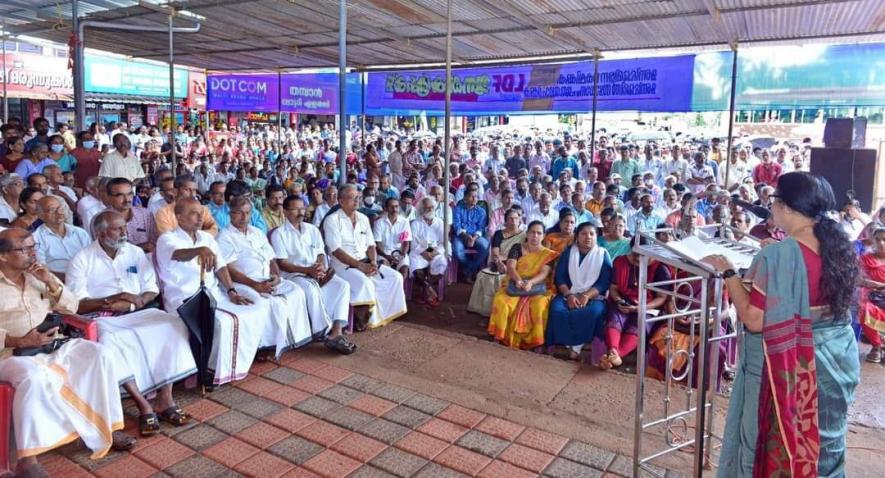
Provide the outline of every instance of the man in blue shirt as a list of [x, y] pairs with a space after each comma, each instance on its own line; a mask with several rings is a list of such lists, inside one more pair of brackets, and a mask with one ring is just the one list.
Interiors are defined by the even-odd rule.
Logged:
[[654, 207], [654, 201], [652, 195], [645, 192], [640, 199], [640, 209], [629, 218], [628, 229], [633, 236], [641, 232], [649, 232], [655, 230], [659, 224], [664, 223], [664, 218], [658, 214]]
[[559, 178], [559, 174], [566, 168], [571, 168], [572, 172], [572, 177], [576, 178], [579, 177], [579, 166], [573, 157], [569, 156], [564, 146], [559, 146], [557, 150], [557, 154], [551, 166], [551, 176], [554, 178]]
[[[468, 283], [473, 283], [476, 273], [486, 264], [489, 250], [489, 243], [485, 235], [488, 224], [487, 212], [477, 204], [478, 195], [476, 190], [471, 189], [466, 192], [463, 201], [456, 206], [453, 215], [453, 228], [455, 235], [452, 246], [455, 258], [464, 269], [464, 273]], [[477, 252], [470, 255], [466, 253], [466, 249], [472, 249]]]
[[[243, 182], [239, 180], [232, 180], [226, 185], [222, 182], [218, 181], [213, 183], [210, 187], [210, 196], [212, 199], [208, 204], [208, 209], [215, 220], [218, 226], [219, 231], [227, 227], [230, 223], [230, 211], [229, 204], [234, 197], [243, 196], [247, 196], [251, 201], [252, 195], [250, 188]], [[251, 216], [250, 224], [267, 234], [268, 229], [267, 225], [262, 216], [259, 209], [253, 206]], [[224, 197], [224, 202], [219, 202], [220, 197]]]

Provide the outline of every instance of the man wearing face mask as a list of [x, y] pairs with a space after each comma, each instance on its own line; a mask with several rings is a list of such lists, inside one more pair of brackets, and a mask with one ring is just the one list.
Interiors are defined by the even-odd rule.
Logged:
[[82, 191], [85, 187], [86, 180], [90, 177], [97, 176], [101, 166], [101, 155], [97, 148], [91, 132], [87, 131], [80, 131], [77, 136], [77, 147], [71, 151], [71, 155], [75, 158], [77, 165], [74, 171], [75, 187]]
[[382, 209], [377, 202], [378, 195], [373, 187], [366, 187], [362, 193], [362, 197], [361, 204], [358, 210], [361, 213], [365, 215], [373, 222], [378, 215], [382, 213]]
[[[172, 395], [172, 383], [196, 372], [196, 366], [189, 347], [187, 329], [177, 314], [171, 314], [158, 309], [155, 300], [159, 290], [153, 265], [142, 250], [127, 241], [127, 223], [117, 211], [100, 212], [95, 218], [93, 226], [96, 239], [73, 257], [67, 267], [66, 285], [79, 301], [78, 314], [98, 314], [99, 342], [119, 355], [118, 380], [133, 399], [139, 410], [139, 429], [143, 437], [159, 433], [159, 420], [166, 421], [176, 426], [187, 424], [191, 419], [176, 404]], [[158, 392], [153, 405], [143, 395], [154, 391]]]
[[132, 181], [146, 176], [141, 166], [140, 160], [130, 151], [131, 145], [129, 138], [126, 134], [119, 133], [113, 136], [114, 149], [106, 154], [103, 159], [98, 176], [111, 178], [118, 177], [123, 177]]

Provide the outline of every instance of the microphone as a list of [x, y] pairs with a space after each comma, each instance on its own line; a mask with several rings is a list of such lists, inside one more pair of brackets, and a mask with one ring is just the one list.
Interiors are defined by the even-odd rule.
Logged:
[[743, 200], [737, 197], [732, 196], [732, 202], [761, 219], [763, 221], [767, 220], [771, 216], [771, 211], [767, 208], [750, 203]]

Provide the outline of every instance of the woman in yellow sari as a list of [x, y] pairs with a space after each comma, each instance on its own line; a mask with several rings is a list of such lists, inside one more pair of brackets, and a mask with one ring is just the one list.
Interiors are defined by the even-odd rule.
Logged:
[[574, 231], [576, 224], [576, 218], [574, 213], [571, 208], [563, 208], [560, 212], [558, 225], [548, 231], [542, 243], [544, 247], [554, 250], [559, 255], [570, 245], [574, 242]]
[[540, 221], [532, 221], [527, 227], [525, 243], [514, 245], [510, 250], [506, 264], [508, 280], [494, 296], [488, 331], [499, 342], [512, 348], [532, 349], [543, 345], [550, 302], [554, 293], [549, 275], [552, 269], [552, 263], [558, 256], [557, 252], [543, 246], [544, 226]]

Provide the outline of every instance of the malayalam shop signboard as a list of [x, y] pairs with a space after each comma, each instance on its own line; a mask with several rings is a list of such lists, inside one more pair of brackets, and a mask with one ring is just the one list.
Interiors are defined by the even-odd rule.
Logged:
[[[207, 80], [208, 94], [208, 109], [217, 111], [292, 112], [311, 114], [333, 115], [338, 113], [338, 75], [333, 73], [319, 74], [286, 74], [281, 76], [282, 84], [277, 83], [280, 77], [274, 74], [250, 75], [210, 75]], [[347, 77], [347, 111], [352, 114], [358, 114], [360, 107], [360, 90], [359, 75], [350, 73]]]
[[[452, 72], [452, 111], [465, 114], [496, 114], [512, 112], [584, 112], [592, 110], [594, 64], [589, 61], [572, 63], [461, 69]], [[597, 106], [598, 110], [685, 111], [691, 110], [693, 55], [683, 56], [600, 61]], [[367, 93], [367, 113], [372, 114], [411, 111], [444, 111], [445, 75], [444, 70], [424, 71], [382, 72], [368, 74]]]
[[[168, 97], [169, 93], [169, 67], [165, 66], [130, 61], [108, 57], [86, 56], [84, 63], [85, 90], [89, 92]], [[178, 98], [186, 98], [188, 91], [188, 70], [177, 68], [174, 71], [174, 96]]]
[[49, 56], [17, 53], [7, 53], [5, 59], [6, 71], [0, 70], [0, 82], [6, 81], [7, 91], [21, 97], [26, 97], [30, 95], [50, 97], [68, 97], [73, 95], [73, 87], [72, 76], [67, 67], [67, 59]]

